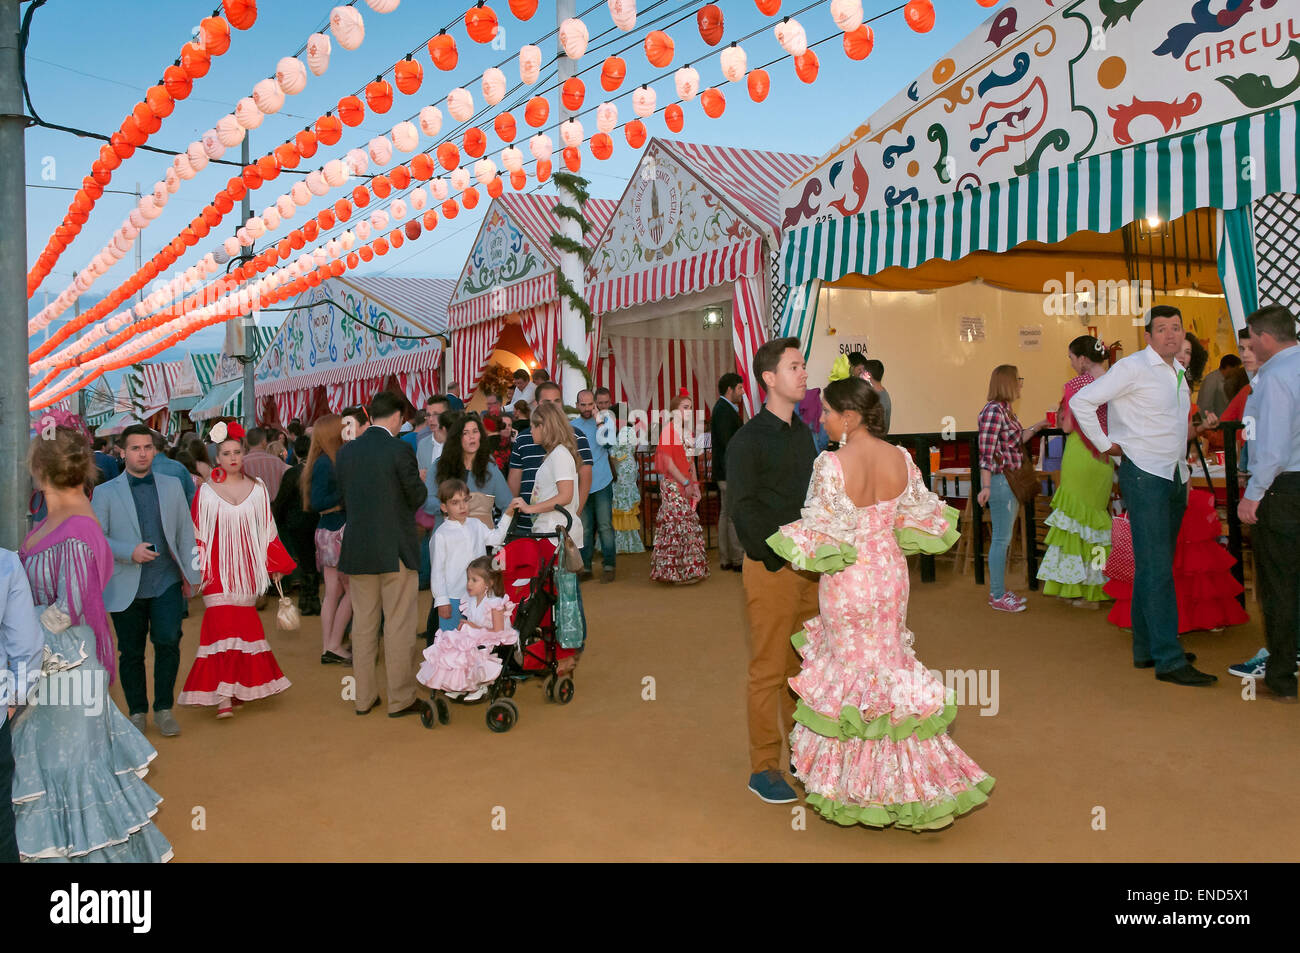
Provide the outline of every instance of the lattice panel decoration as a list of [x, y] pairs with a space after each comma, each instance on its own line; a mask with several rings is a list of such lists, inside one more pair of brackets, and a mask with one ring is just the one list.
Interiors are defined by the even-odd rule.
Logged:
[[1258, 277], [1258, 295], [1260, 304], [1277, 304], [1285, 306], [1294, 313], [1300, 312], [1300, 274], [1295, 265], [1300, 259], [1300, 196], [1289, 193], [1272, 193], [1254, 203], [1254, 220]]
[[768, 333], [769, 340], [779, 337], [781, 333], [781, 319], [789, 293], [789, 286], [783, 283], [781, 259], [778, 252], [773, 252], [770, 257], [770, 265], [769, 272], [771, 291], [771, 309], [769, 315], [770, 327]]

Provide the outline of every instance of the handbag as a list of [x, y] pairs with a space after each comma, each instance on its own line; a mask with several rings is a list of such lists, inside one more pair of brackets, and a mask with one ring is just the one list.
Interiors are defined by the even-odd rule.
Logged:
[[301, 624], [300, 614], [292, 599], [284, 594], [280, 581], [276, 579], [275, 585], [280, 597], [276, 615], [277, 628], [283, 631], [295, 631], [299, 629]]
[[1017, 468], [1004, 470], [1003, 474], [1016, 498], [1023, 504], [1030, 504], [1041, 491], [1041, 481], [1037, 473], [1031, 454], [1026, 447], [1022, 453], [1021, 465]]
[[564, 547], [563, 568], [571, 573], [578, 573], [582, 571], [584, 567], [583, 560], [579, 549], [570, 536], [566, 532]]

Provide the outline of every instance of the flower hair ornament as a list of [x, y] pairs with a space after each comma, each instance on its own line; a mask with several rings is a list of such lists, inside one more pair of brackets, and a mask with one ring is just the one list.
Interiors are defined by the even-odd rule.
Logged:
[[41, 416], [40, 422], [42, 429], [52, 423], [57, 427], [71, 430], [81, 435], [88, 441], [92, 440], [90, 431], [82, 417], [66, 409], [57, 408], [47, 412]]
[[834, 363], [831, 370], [829, 378], [830, 382], [846, 379], [851, 375], [851, 367], [847, 354], [841, 354]]
[[494, 571], [500, 573], [505, 572], [506, 566], [504, 550], [499, 550], [492, 558], [491, 566]]
[[243, 440], [247, 434], [238, 422], [227, 423], [223, 421], [213, 426], [209, 433], [210, 440], [214, 443], [219, 444], [228, 440]]

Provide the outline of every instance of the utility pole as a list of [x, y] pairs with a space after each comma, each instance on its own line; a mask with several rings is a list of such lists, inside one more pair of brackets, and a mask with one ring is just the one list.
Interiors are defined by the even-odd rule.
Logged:
[[[588, 342], [585, 322], [582, 315], [567, 298], [561, 295], [561, 339], [564, 345], [585, 363], [588, 358]], [[563, 82], [577, 73], [577, 64], [567, 56], [560, 45], [557, 32], [557, 77], [559, 85], [555, 94], [562, 123], [576, 114], [564, 106], [562, 94]], [[578, 393], [586, 386], [584, 376], [576, 369], [557, 363], [565, 406], [576, 406]], [[584, 293], [584, 267], [580, 255], [562, 250], [560, 254], [560, 271], [581, 297]], [[560, 234], [580, 244], [583, 240], [582, 230], [577, 223], [567, 218], [558, 218]], [[576, 0], [556, 0], [557, 30], [565, 20], [576, 15]], [[560, 203], [581, 210], [581, 204], [570, 190], [557, 185]]]
[[[251, 429], [255, 422], [255, 405], [254, 360], [257, 339], [254, 312], [247, 315], [238, 315], [228, 320], [226, 339], [228, 353], [241, 359], [243, 378], [242, 389], [243, 421], [246, 429]], [[251, 216], [250, 193], [246, 190], [241, 203], [241, 219], [236, 228], [243, 226]], [[242, 145], [241, 161], [245, 168], [250, 164], [250, 149], [249, 136], [246, 132]], [[246, 254], [252, 255], [255, 246], [250, 246]]]
[[[29, 353], [27, 331], [25, 169], [25, 129], [27, 123], [22, 102], [19, 46], [20, 0], [0, 0], [0, 352], [13, 356]], [[0, 547], [17, 551], [25, 532], [30, 480], [26, 465], [30, 418], [26, 365], [16, 360], [6, 361], [0, 392]]]

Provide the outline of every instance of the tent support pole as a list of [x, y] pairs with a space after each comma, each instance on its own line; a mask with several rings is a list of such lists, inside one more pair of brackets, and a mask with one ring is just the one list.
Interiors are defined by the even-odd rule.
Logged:
[[[589, 358], [586, 324], [582, 315], [562, 294], [561, 299], [561, 340], [564, 346], [585, 363]], [[579, 371], [557, 360], [556, 369], [559, 374], [565, 406], [576, 407], [578, 393], [586, 387], [585, 379]], [[556, 92], [559, 113], [563, 121], [573, 118], [575, 114], [564, 106], [562, 94], [563, 82], [576, 73], [576, 63], [567, 57], [560, 46], [557, 33], [557, 78], [560, 84]], [[580, 256], [569, 251], [560, 251], [560, 269], [580, 297], [584, 295], [584, 268]], [[578, 224], [570, 219], [561, 217], [558, 221], [560, 232], [564, 237], [580, 244], [583, 240], [583, 234]], [[556, 0], [557, 31], [566, 19], [576, 16], [576, 0]], [[559, 201], [574, 208], [581, 208], [578, 198], [564, 187], [559, 186]]]
[[[13, 356], [29, 353], [26, 281], [25, 130], [27, 123], [23, 108], [19, 48], [20, 0], [0, 0], [0, 309], [0, 339], [9, 341], [2, 351]], [[15, 360], [6, 363], [3, 388], [0, 392], [0, 547], [17, 551], [25, 531], [30, 479], [26, 469], [26, 447], [30, 422], [27, 363]]]

